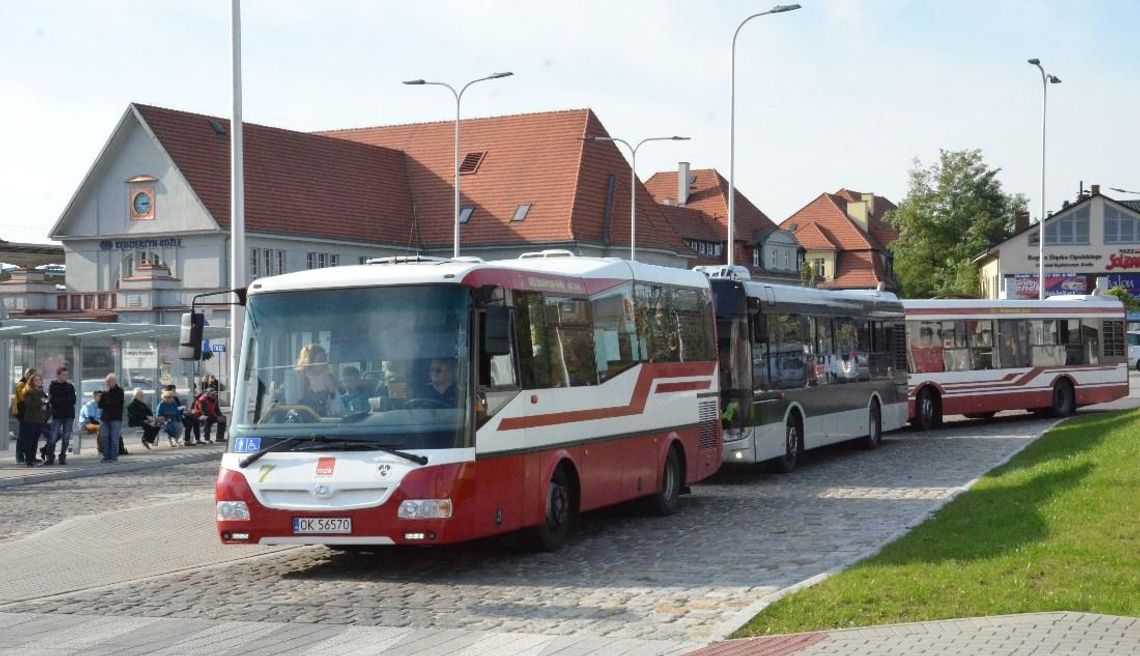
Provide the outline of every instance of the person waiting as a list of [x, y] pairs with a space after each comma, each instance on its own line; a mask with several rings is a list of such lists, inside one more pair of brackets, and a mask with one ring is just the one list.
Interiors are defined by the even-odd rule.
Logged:
[[429, 385], [424, 392], [424, 398], [430, 399], [450, 408], [457, 407], [457, 392], [455, 384], [455, 364], [453, 360], [444, 358], [436, 358], [431, 360], [429, 372]]
[[179, 435], [185, 426], [184, 413], [184, 408], [175, 393], [172, 389], [164, 389], [160, 397], [160, 401], [155, 412], [161, 421], [163, 429], [167, 435], [170, 447], [176, 447]]
[[154, 415], [153, 411], [143, 399], [144, 395], [142, 388], [134, 388], [132, 401], [127, 405], [128, 426], [142, 429], [141, 443], [148, 451], [156, 440], [162, 424]]
[[371, 410], [368, 391], [358, 368], [351, 366], [346, 366], [342, 372], [342, 378], [345, 391], [340, 398], [346, 414], [354, 414], [367, 413]]
[[200, 395], [194, 402], [191, 412], [203, 425], [205, 443], [211, 443], [211, 430], [217, 424], [216, 441], [225, 442], [225, 430], [227, 423], [225, 416], [221, 413], [217, 398], [219, 393], [213, 389], [209, 389]]

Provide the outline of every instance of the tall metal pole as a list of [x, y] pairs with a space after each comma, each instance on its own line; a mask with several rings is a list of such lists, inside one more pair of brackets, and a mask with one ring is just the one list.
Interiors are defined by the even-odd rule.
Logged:
[[[232, 60], [231, 177], [231, 242], [230, 287], [235, 290], [246, 286], [246, 265], [245, 248], [242, 108], [241, 54], [240, 0], [232, 0], [231, 8]], [[234, 390], [238, 373], [238, 361], [241, 349], [245, 309], [237, 304], [231, 306], [231, 321], [229, 346], [229, 387]]]
[[586, 142], [607, 141], [623, 144], [631, 153], [631, 173], [630, 177], [631, 197], [630, 222], [630, 261], [636, 261], [636, 193], [637, 189], [636, 162], [637, 151], [646, 143], [654, 141], [688, 141], [689, 137], [674, 136], [664, 137], [654, 137], [646, 138], [634, 145], [623, 139], [612, 137], [590, 136], [580, 138]]
[[1046, 127], [1047, 89], [1049, 84], [1057, 84], [1061, 82], [1060, 78], [1047, 73], [1041, 65], [1039, 59], [1033, 58], [1026, 61], [1038, 69], [1041, 75], [1042, 83], [1041, 169], [1041, 207], [1039, 221], [1039, 258], [1038, 262], [1039, 276], [1039, 299], [1043, 300], [1046, 296], [1046, 292], [1044, 268], [1044, 257], [1045, 235], [1044, 224], [1046, 217]]
[[451, 85], [443, 82], [433, 81], [427, 81], [420, 79], [405, 81], [405, 85], [421, 85], [440, 86], [448, 89], [454, 96], [456, 103], [456, 114], [454, 130], [454, 159], [453, 182], [454, 195], [453, 234], [453, 257], [457, 258], [460, 254], [460, 214], [461, 210], [460, 169], [461, 99], [467, 88], [476, 83], [484, 81], [512, 76], [513, 72], [502, 72], [470, 81], [458, 91]]
[[730, 145], [729, 184], [727, 206], [728, 221], [726, 250], [727, 254], [726, 265], [731, 268], [734, 263], [735, 205], [735, 187], [734, 183], [735, 161], [735, 53], [737, 38], [744, 25], [753, 19], [765, 15], [795, 10], [801, 8], [799, 4], [791, 5], [778, 5], [769, 10], [751, 15], [740, 22], [734, 32], [731, 45], [730, 82]]

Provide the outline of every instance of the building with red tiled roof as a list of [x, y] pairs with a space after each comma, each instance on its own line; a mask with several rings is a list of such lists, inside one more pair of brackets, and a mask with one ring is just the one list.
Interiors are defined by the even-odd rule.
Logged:
[[898, 236], [882, 219], [897, 206], [889, 200], [873, 194], [840, 189], [833, 194], [823, 193], [781, 223], [781, 227], [791, 231], [804, 249], [806, 261], [816, 269], [818, 287], [838, 289], [872, 289], [880, 286], [892, 292], [898, 288], [893, 276], [892, 257], [887, 247]]
[[[657, 172], [646, 181], [645, 188], [664, 209], [666, 217], [687, 245], [701, 256], [694, 264], [723, 264], [726, 260], [728, 189], [727, 181], [714, 169], [690, 169], [688, 162], [680, 162], [677, 171]], [[775, 224], [757, 207], [736, 188], [736, 214], [734, 263], [748, 267], [754, 279], [798, 283], [802, 254], [795, 237]], [[686, 179], [688, 183], [681, 186], [680, 181]]]

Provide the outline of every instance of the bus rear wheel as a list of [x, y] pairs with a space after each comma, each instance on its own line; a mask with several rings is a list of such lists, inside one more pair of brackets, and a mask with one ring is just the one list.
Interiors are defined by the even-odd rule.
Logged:
[[936, 429], [942, 424], [942, 417], [939, 400], [936, 393], [929, 387], [925, 387], [920, 392], [916, 400], [915, 417], [911, 422], [915, 427], [924, 431]]
[[525, 546], [532, 551], [554, 552], [560, 549], [568, 540], [577, 512], [576, 496], [566, 467], [558, 466], [555, 471], [547, 487], [544, 509], [544, 520], [539, 525], [527, 530], [523, 537]]
[[1071, 415], [1075, 409], [1075, 397], [1072, 385], [1069, 381], [1063, 379], [1056, 383], [1053, 390], [1053, 397], [1052, 414], [1056, 417], [1065, 417]]
[[684, 470], [678, 449], [675, 445], [669, 451], [665, 460], [662, 473], [661, 488], [658, 492], [645, 499], [645, 508], [649, 513], [659, 516], [667, 516], [676, 511], [679, 505], [680, 492], [684, 482]]
[[877, 449], [882, 443], [882, 430], [881, 411], [880, 406], [877, 400], [873, 400], [869, 411], [868, 424], [868, 435], [862, 439], [861, 444], [865, 449], [870, 450]]
[[790, 474], [797, 467], [803, 448], [804, 443], [801, 424], [798, 416], [793, 415], [786, 421], [785, 436], [785, 454], [774, 461], [774, 469], [776, 473]]

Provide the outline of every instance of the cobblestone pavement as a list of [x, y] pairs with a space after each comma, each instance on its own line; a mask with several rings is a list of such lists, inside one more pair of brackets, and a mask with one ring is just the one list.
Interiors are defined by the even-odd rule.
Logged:
[[191, 498], [195, 496], [211, 497], [218, 468], [216, 460], [138, 471], [127, 471], [75, 479], [43, 482], [0, 489], [0, 543], [17, 539], [51, 527], [66, 519], [102, 513], [107, 511]]
[[22, 613], [58, 613], [310, 623], [479, 632], [572, 635], [614, 639], [650, 639], [699, 644], [720, 637], [746, 620], [768, 593], [848, 564], [870, 553], [925, 517], [932, 509], [1046, 429], [1052, 421], [1020, 415], [983, 422], [957, 422], [931, 434], [905, 432], [889, 434], [882, 449], [868, 454], [849, 447], [825, 448], [793, 475], [779, 476], [729, 469], [685, 498], [676, 516], [650, 519], [624, 507], [590, 515], [574, 542], [557, 554], [524, 554], [506, 537], [458, 547], [383, 550], [380, 555], [335, 553], [322, 548], [295, 549], [267, 558], [169, 576], [119, 587], [9, 605], [3, 611]]

